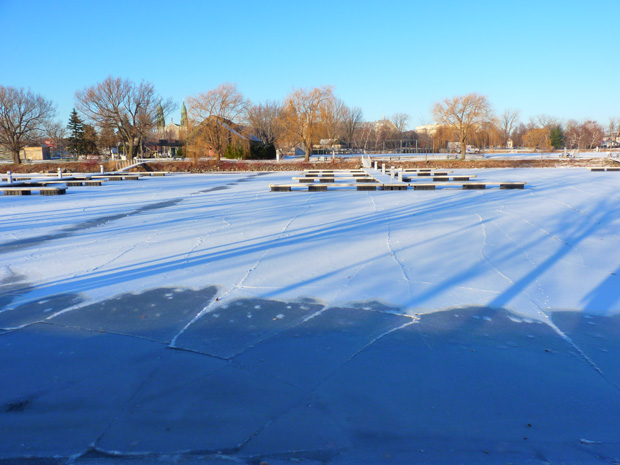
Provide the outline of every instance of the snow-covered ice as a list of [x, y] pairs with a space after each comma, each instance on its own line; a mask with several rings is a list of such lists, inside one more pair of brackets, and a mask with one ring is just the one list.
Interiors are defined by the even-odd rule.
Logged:
[[271, 192], [268, 184], [288, 183], [295, 172], [178, 175], [70, 189], [65, 197], [0, 197], [0, 433], [0, 458], [39, 457], [79, 463], [135, 459], [181, 464], [195, 456], [209, 464], [231, 459], [243, 463], [413, 463], [495, 463], [518, 462], [609, 463], [620, 458], [620, 363], [620, 173], [567, 169], [458, 170], [458, 174], [476, 174], [480, 181], [527, 181], [525, 190], [488, 190]]
[[529, 183], [524, 191], [473, 191], [385, 192], [271, 193], [267, 185], [290, 180], [291, 173], [263, 175], [187, 175], [107, 185], [101, 188], [73, 188], [66, 197], [47, 198], [1, 199], [0, 250], [2, 254], [2, 280], [24, 280], [9, 308], [62, 293], [77, 293], [90, 302], [125, 293], [163, 287], [201, 288], [207, 285], [218, 285], [220, 301], [244, 297], [291, 299], [309, 297], [337, 305], [378, 299], [409, 314], [472, 305], [504, 308], [538, 319], [542, 312], [565, 309], [601, 314], [615, 313], [620, 307], [619, 278], [620, 258], [614, 253], [620, 243], [619, 173], [591, 173], [584, 169], [477, 170], [480, 180], [524, 180]]

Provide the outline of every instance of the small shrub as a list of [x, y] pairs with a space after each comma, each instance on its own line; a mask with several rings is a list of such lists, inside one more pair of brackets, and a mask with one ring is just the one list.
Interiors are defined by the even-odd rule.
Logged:
[[250, 147], [250, 159], [259, 160], [276, 159], [276, 149], [274, 144], [265, 144], [261, 143], [259, 144], [252, 144]]
[[224, 158], [233, 159], [243, 159], [244, 157], [244, 151], [243, 147], [237, 144], [229, 144], [224, 151]]

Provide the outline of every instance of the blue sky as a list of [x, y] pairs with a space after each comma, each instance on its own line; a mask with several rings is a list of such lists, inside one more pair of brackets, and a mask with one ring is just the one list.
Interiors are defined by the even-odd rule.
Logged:
[[405, 111], [411, 116], [410, 127], [431, 122], [430, 107], [441, 99], [471, 92], [486, 94], [498, 113], [507, 108], [521, 109], [523, 121], [542, 112], [561, 119], [595, 119], [605, 126], [609, 118], [620, 116], [620, 60], [616, 59], [620, 41], [615, 23], [620, 14], [620, 0], [563, 1], [547, 0], [510, 2], [496, 1], [321, 1], [131, 1], [0, 0], [0, 27], [2, 42], [0, 84], [30, 88], [57, 103], [59, 119], [66, 122], [74, 103], [74, 92], [102, 81], [107, 75], [152, 82], [163, 97], [171, 97], [180, 104], [187, 96], [211, 89], [224, 82], [236, 82], [240, 91], [254, 102], [283, 98], [294, 88], [334, 85], [336, 95], [350, 105], [362, 107], [367, 121]]

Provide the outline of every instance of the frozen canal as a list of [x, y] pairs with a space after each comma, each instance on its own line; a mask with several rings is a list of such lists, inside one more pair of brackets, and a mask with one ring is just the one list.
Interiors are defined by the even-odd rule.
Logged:
[[182, 175], [106, 184], [100, 187], [71, 187], [65, 197], [0, 197], [0, 458], [32, 463], [285, 464], [536, 463], [619, 463], [620, 451], [620, 172], [593, 173], [585, 169], [517, 169], [509, 170], [459, 170], [458, 174], [476, 174], [480, 181], [528, 181], [525, 190], [269, 192], [269, 183], [287, 183], [295, 173]]

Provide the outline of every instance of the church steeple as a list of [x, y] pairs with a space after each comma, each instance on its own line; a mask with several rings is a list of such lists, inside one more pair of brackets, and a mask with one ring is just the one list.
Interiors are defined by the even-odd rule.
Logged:
[[165, 128], [165, 121], [163, 109], [160, 102], [158, 106], [156, 118], [156, 125], [158, 129], [162, 129]]
[[183, 128], [184, 127], [187, 125], [187, 112], [186, 107], [184, 102], [183, 101], [181, 112], [181, 119], [180, 124]]

